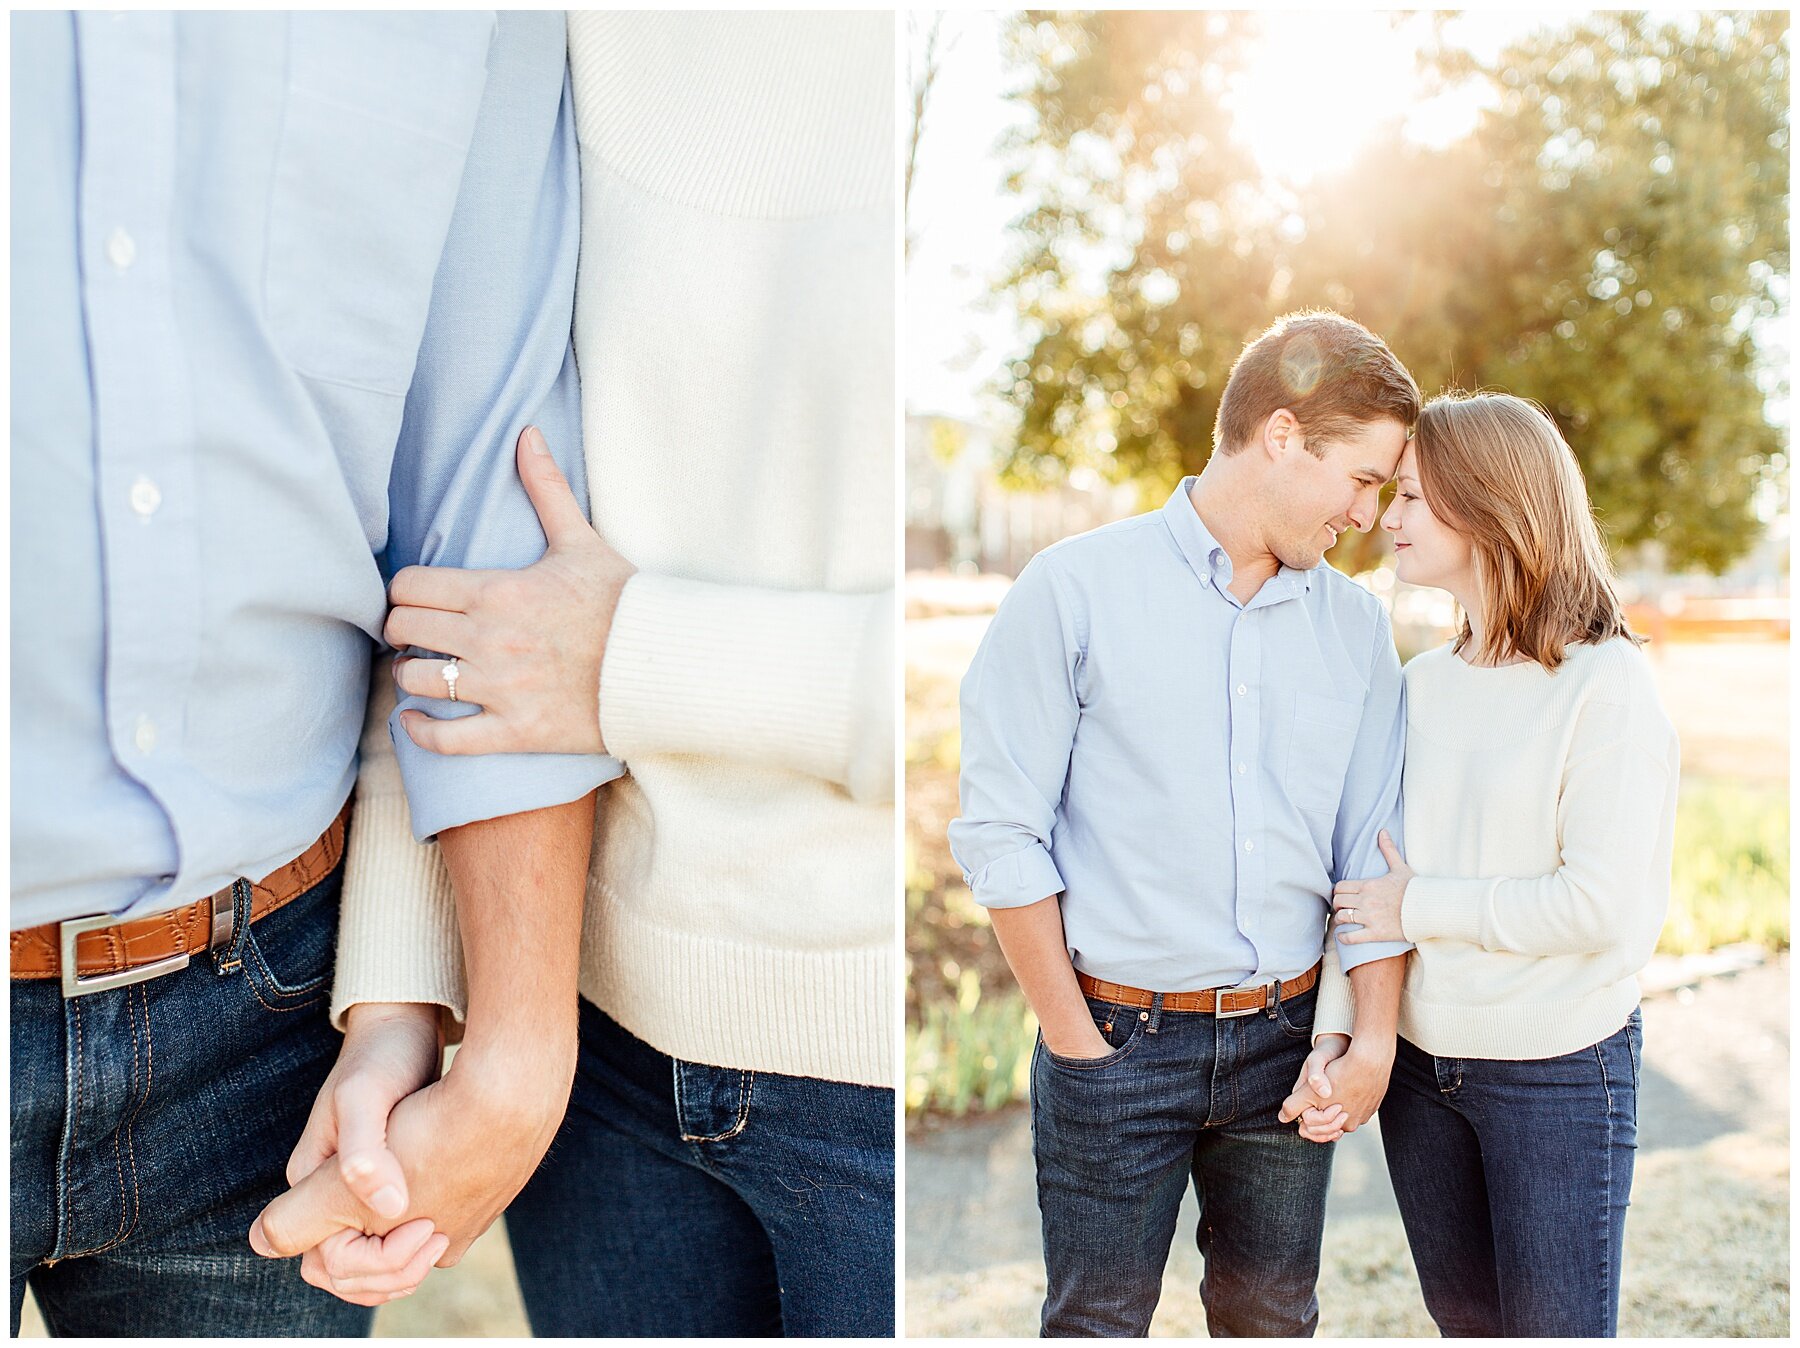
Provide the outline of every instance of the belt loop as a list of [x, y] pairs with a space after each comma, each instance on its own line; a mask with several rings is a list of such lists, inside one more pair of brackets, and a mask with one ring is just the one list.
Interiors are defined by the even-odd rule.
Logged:
[[1278, 1020], [1283, 986], [1278, 976], [1272, 980], [1268, 1002], [1268, 1018], [1272, 1021]]
[[1163, 1004], [1164, 994], [1160, 992], [1154, 992], [1146, 1030], [1152, 1035], [1158, 1031]]
[[252, 885], [247, 879], [241, 877], [233, 881], [232, 929], [229, 941], [222, 947], [212, 952], [215, 972], [221, 975], [233, 973], [241, 967], [243, 943], [247, 936], [251, 919]]

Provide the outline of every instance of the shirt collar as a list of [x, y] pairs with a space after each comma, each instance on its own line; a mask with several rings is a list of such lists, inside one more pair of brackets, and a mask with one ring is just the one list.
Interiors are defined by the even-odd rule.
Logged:
[[[1224, 548], [1211, 533], [1192, 504], [1189, 493], [1198, 479], [1191, 475], [1182, 480], [1163, 508], [1165, 520], [1177, 545], [1194, 574], [1204, 584], [1213, 585], [1223, 593], [1233, 576], [1232, 563]], [[1256, 606], [1299, 595], [1310, 590], [1313, 574], [1282, 565], [1275, 577], [1261, 588], [1251, 602]]]

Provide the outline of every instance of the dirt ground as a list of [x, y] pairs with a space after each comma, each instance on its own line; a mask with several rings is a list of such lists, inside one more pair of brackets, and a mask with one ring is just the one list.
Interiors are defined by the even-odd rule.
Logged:
[[[1627, 1233], [1620, 1333], [1628, 1337], [1786, 1336], [1789, 1331], [1789, 960], [1785, 956], [1750, 970], [1649, 998], [1644, 1004], [1645, 1058], [1640, 1101], [1640, 1146]], [[908, 1336], [1034, 1336], [1044, 1287], [1027, 1113], [1020, 1109], [968, 1123], [918, 1131], [906, 1143], [905, 1322]], [[1374, 1127], [1340, 1142], [1330, 1194], [1320, 1295], [1322, 1337], [1435, 1336], [1418, 1288]], [[1207, 1332], [1197, 1290], [1202, 1265], [1194, 1244], [1196, 1211], [1190, 1190], [1168, 1264], [1153, 1336], [1202, 1336]]]

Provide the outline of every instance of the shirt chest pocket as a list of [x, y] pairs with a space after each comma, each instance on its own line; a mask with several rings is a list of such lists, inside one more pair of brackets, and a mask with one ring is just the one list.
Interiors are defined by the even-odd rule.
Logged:
[[264, 272], [264, 310], [272, 337], [285, 358], [302, 374], [391, 394], [403, 394], [409, 384], [430, 301], [432, 284], [453, 211], [486, 79], [486, 57], [495, 26], [492, 13], [386, 14], [307, 12], [289, 17], [289, 67], [283, 122], [270, 198]]
[[1292, 803], [1301, 810], [1336, 814], [1362, 713], [1362, 704], [1300, 691], [1295, 696], [1284, 783]]

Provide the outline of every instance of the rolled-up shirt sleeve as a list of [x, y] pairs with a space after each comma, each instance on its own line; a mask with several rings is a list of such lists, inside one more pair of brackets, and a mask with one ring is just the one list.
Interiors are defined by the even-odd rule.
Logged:
[[1021, 907], [1060, 893], [1065, 887], [1050, 850], [1056, 812], [1065, 784], [1080, 708], [1077, 682], [1081, 657], [1079, 637], [1050, 561], [1041, 555], [1027, 566], [998, 608], [961, 686], [961, 737], [960, 816], [949, 825], [950, 847], [977, 902], [989, 908]]
[[[1405, 700], [1403, 675], [1386, 612], [1381, 612], [1374, 635], [1368, 689], [1338, 811], [1333, 835], [1334, 881], [1371, 878], [1386, 874], [1389, 867], [1380, 850], [1377, 836], [1384, 828], [1404, 853], [1402, 826], [1402, 783], [1405, 742]], [[1343, 972], [1373, 961], [1402, 955], [1415, 948], [1410, 941], [1345, 944], [1339, 939], [1336, 947]], [[1332, 929], [1336, 937], [1343, 935], [1334, 922]]]
[[[501, 14], [489, 56], [489, 74], [454, 213], [434, 282], [430, 313], [407, 399], [390, 483], [388, 544], [383, 560], [387, 577], [412, 564], [474, 568], [519, 568], [540, 559], [546, 537], [516, 472], [515, 447], [524, 426], [538, 425], [579, 501], [586, 503], [578, 381], [570, 338], [579, 235], [579, 185], [572, 99], [565, 66], [566, 34], [562, 14]], [[401, 697], [388, 724], [408, 798], [413, 832], [421, 840], [464, 823], [568, 803], [624, 772], [618, 759], [602, 755], [510, 754], [439, 756], [415, 746], [398, 721], [399, 711], [413, 707], [440, 719], [479, 713], [476, 706], [408, 695]]]

